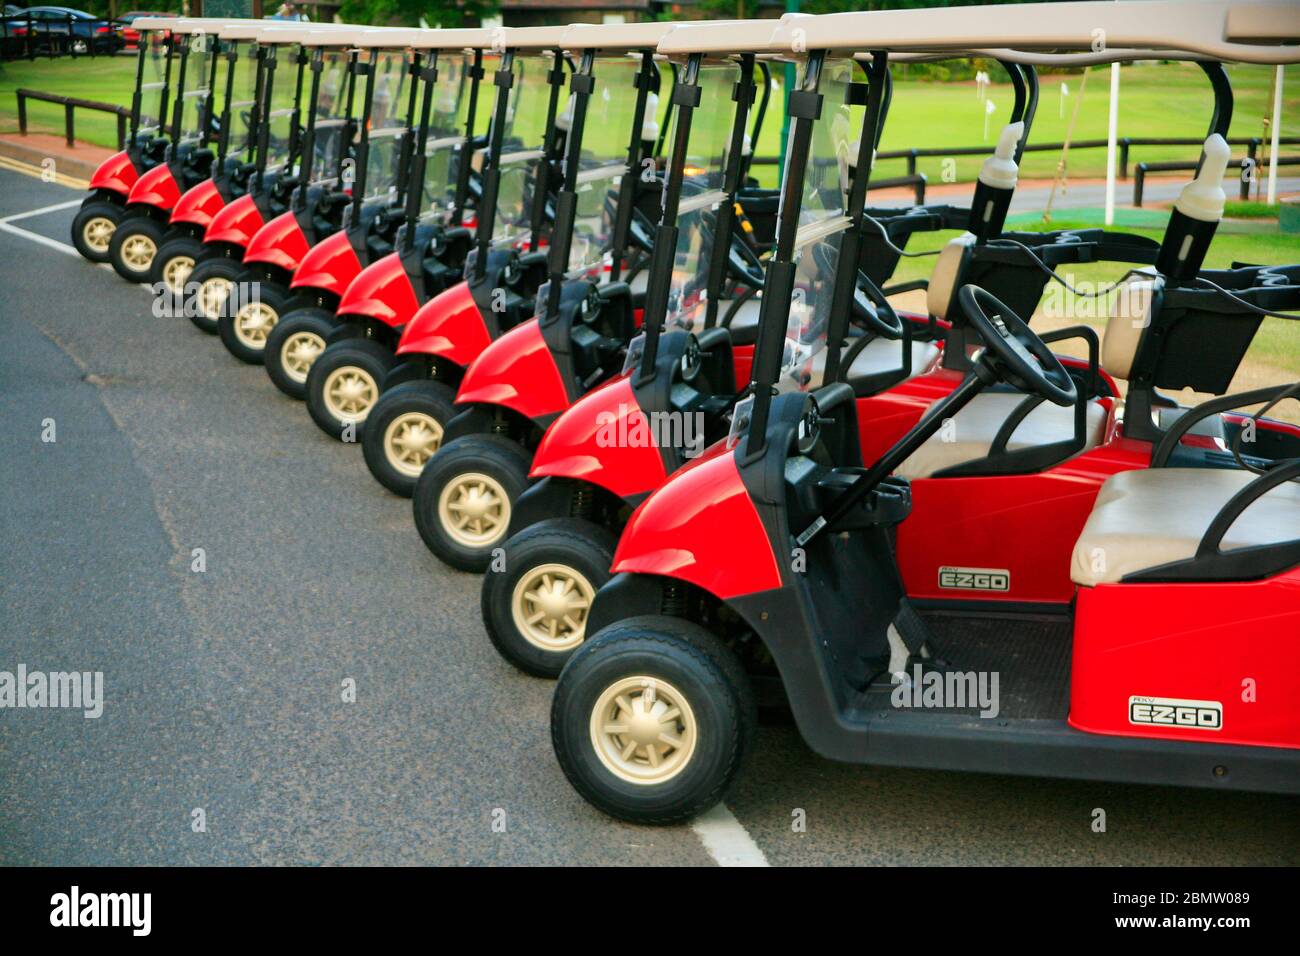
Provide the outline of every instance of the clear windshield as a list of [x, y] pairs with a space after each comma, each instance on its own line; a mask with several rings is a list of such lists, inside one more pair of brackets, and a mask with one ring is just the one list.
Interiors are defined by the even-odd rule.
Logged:
[[854, 79], [854, 64], [848, 60], [827, 60], [823, 66], [819, 89], [823, 97], [821, 114], [813, 126], [808, 164], [803, 180], [803, 201], [793, 257], [797, 271], [790, 304], [780, 387], [814, 388], [820, 385], [820, 363], [813, 358], [825, 348], [838, 254], [843, 235], [851, 223], [845, 214], [851, 158], [855, 158], [862, 121], [862, 108], [849, 105], [850, 84]]
[[162, 114], [167, 83], [167, 64], [170, 46], [164, 31], [149, 31], [143, 35], [139, 54], [144, 60], [141, 82], [141, 109], [138, 133], [157, 136], [161, 134], [163, 120]]
[[[226, 41], [233, 44], [235, 58], [234, 71], [227, 94], [228, 98], [231, 130], [227, 148], [229, 155], [238, 157], [242, 152], [244, 161], [251, 161], [255, 140], [255, 132], [252, 125], [252, 114], [255, 103], [256, 83], [258, 69], [257, 56], [258, 46], [253, 40]], [[223, 65], [224, 75], [229, 75], [228, 65]]]
[[282, 167], [289, 161], [292, 142], [293, 126], [299, 71], [297, 60], [299, 48], [296, 43], [275, 46], [276, 65], [273, 76], [267, 76], [272, 88], [266, 103], [267, 145], [265, 168], [270, 172]]
[[202, 127], [211, 93], [212, 66], [218, 44], [215, 37], [202, 33], [198, 33], [185, 38], [188, 49], [185, 58], [180, 143], [196, 143], [204, 137]]
[[[308, 180], [315, 185], [333, 185], [337, 180], [344, 151], [348, 146], [349, 116], [347, 110], [347, 97], [350, 72], [351, 52], [345, 49], [330, 48], [323, 51], [322, 66], [316, 98], [312, 155]], [[354, 97], [354, 110], [359, 107], [360, 97]]]
[[[697, 81], [701, 94], [700, 107], [693, 112], [683, 181], [698, 190], [720, 189], [724, 180], [726, 154], [729, 145], [736, 104], [732, 97], [734, 87], [740, 76], [738, 64], [729, 61], [702, 64]], [[668, 143], [675, 142], [677, 127], [682, 114], [680, 110], [674, 110]]]
[[688, 160], [683, 172], [683, 187], [677, 218], [678, 237], [669, 289], [667, 321], [671, 325], [697, 329], [702, 328], [706, 310], [708, 272], [715, 242], [718, 210], [727, 197], [722, 187], [736, 103], [730, 94], [740, 75], [738, 65], [726, 63], [705, 63], [700, 69], [701, 107], [693, 115], [687, 147]]
[[[569, 264], [570, 275], [584, 273], [599, 265], [612, 247], [614, 223], [620, 184], [627, 167], [627, 152], [637, 100], [636, 78], [640, 69], [640, 57], [599, 58], [593, 65], [593, 91], [588, 100], [576, 184], [577, 205]], [[574, 104], [571, 100], [564, 114], [571, 119]]]
[[378, 54], [374, 78], [374, 88], [368, 135], [369, 139], [364, 199], [377, 200], [396, 195], [400, 170], [399, 165], [403, 141], [408, 132], [406, 124], [406, 104], [409, 94], [407, 85], [409, 78], [404, 52], [383, 51]]
[[493, 244], [511, 244], [526, 238], [529, 230], [532, 199], [532, 189], [537, 167], [544, 157], [544, 139], [550, 89], [546, 74], [552, 69], [553, 55], [548, 53], [516, 56], [514, 63], [515, 82], [510, 91], [499, 166], [500, 173], [493, 233]]
[[463, 54], [439, 55], [438, 68], [430, 114], [428, 139], [426, 145], [421, 218], [425, 220], [442, 220], [454, 210], [459, 154], [464, 142], [468, 117], [471, 57]]

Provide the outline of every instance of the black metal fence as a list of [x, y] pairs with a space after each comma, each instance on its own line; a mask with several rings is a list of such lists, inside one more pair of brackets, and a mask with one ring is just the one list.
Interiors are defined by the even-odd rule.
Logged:
[[118, 149], [125, 148], [127, 137], [127, 128], [131, 113], [130, 108], [101, 102], [63, 96], [20, 88], [15, 91], [20, 133], [26, 136], [28, 131], [28, 100], [34, 100], [63, 106], [66, 144], [70, 147], [75, 146], [75, 109], [81, 109], [111, 113], [116, 116], [117, 126]]

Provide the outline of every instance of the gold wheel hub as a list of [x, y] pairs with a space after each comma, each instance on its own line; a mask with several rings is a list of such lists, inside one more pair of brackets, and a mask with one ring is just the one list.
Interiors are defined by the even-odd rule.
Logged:
[[467, 473], [456, 477], [445, 485], [439, 499], [439, 515], [443, 526], [450, 538], [467, 547], [479, 548], [491, 545], [504, 536], [510, 521], [511, 504], [503, 486], [493, 477], [479, 473]]
[[545, 651], [562, 652], [571, 650], [584, 640], [587, 615], [596, 591], [583, 574], [563, 564], [552, 563], [537, 567], [521, 577], [514, 588], [511, 607], [515, 625], [526, 640]]
[[252, 302], [241, 307], [235, 315], [233, 329], [237, 339], [248, 348], [256, 350], [263, 350], [268, 335], [278, 321], [278, 311], [261, 302]]
[[199, 291], [199, 305], [204, 316], [210, 320], [215, 321], [219, 319], [230, 293], [233, 283], [228, 278], [216, 277], [203, 281]]
[[168, 290], [175, 295], [183, 295], [184, 287], [194, 267], [194, 259], [189, 256], [174, 256], [167, 261], [163, 268], [163, 281]]
[[282, 350], [282, 365], [289, 379], [301, 384], [305, 382], [312, 365], [325, 347], [325, 340], [319, 335], [312, 332], [299, 332], [287, 337]]
[[399, 472], [410, 477], [418, 477], [427, 461], [440, 447], [443, 431], [441, 424], [431, 416], [422, 412], [410, 412], [395, 417], [385, 430], [384, 445], [390, 464]]
[[149, 269], [157, 252], [157, 245], [150, 237], [143, 235], [131, 235], [123, 243], [121, 249], [121, 255], [123, 262], [135, 272], [143, 272]]
[[590, 722], [590, 735], [596, 754], [606, 769], [622, 780], [639, 785], [661, 785], [676, 776], [689, 764], [697, 743], [697, 723], [688, 701], [675, 687], [659, 679], [646, 676], [632, 676], [620, 680], [606, 688], [593, 707]]
[[111, 239], [115, 229], [115, 223], [107, 217], [95, 217], [88, 220], [83, 227], [83, 240], [88, 248], [97, 253], [104, 253], [108, 251]]
[[345, 424], [363, 422], [378, 396], [379, 390], [376, 382], [369, 372], [355, 366], [342, 366], [329, 374], [324, 384], [324, 398], [327, 409], [335, 419]]

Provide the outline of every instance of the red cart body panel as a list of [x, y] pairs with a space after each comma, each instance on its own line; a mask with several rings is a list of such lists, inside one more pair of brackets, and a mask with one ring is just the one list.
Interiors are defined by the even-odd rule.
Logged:
[[391, 253], [360, 271], [344, 291], [337, 311], [340, 316], [352, 315], [371, 318], [393, 327], [402, 326], [415, 315], [419, 307], [414, 291], [403, 267], [398, 253]]
[[488, 404], [506, 407], [532, 420], [542, 419], [559, 413], [569, 406], [568, 394], [558, 368], [544, 339], [537, 319], [532, 319], [513, 328], [488, 345], [467, 369], [455, 399], [458, 404]]
[[222, 242], [247, 247], [253, 236], [264, 224], [262, 217], [252, 196], [247, 194], [225, 206], [214, 215], [204, 235], [204, 242]]
[[418, 309], [403, 331], [397, 350], [397, 355], [420, 354], [440, 356], [463, 367], [469, 366], [491, 343], [489, 331], [466, 282], [460, 282], [445, 290]]
[[89, 189], [94, 190], [105, 190], [120, 194], [125, 199], [138, 179], [138, 174], [127, 152], [119, 151], [103, 161], [96, 169], [89, 182]]
[[293, 272], [306, 254], [309, 248], [307, 240], [293, 212], [285, 212], [266, 223], [253, 235], [246, 248], [244, 259], [245, 264], [256, 263], [266, 263]]
[[187, 190], [177, 201], [172, 211], [170, 222], [176, 224], [184, 223], [200, 226], [206, 229], [216, 214], [224, 207], [225, 203], [213, 180], [208, 179]]
[[127, 197], [128, 205], [149, 205], [164, 211], [171, 211], [181, 197], [179, 185], [166, 164], [161, 163], [140, 176], [132, 186]]
[[309, 250], [302, 256], [290, 284], [290, 289], [308, 288], [319, 289], [342, 297], [351, 283], [363, 270], [345, 230], [330, 235]]

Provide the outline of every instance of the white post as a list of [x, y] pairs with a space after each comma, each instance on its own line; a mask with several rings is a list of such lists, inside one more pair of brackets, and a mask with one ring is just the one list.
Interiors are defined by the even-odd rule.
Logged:
[[1111, 82], [1108, 127], [1107, 168], [1104, 217], [1104, 225], [1109, 226], [1114, 224], [1114, 218], [1117, 162], [1117, 142], [1118, 108], [1120, 77], [1120, 64], [1116, 62], [1111, 64]]
[[1275, 93], [1272, 113], [1271, 130], [1270, 159], [1267, 192], [1267, 202], [1271, 205], [1276, 203], [1277, 167], [1277, 160], [1281, 123], [1281, 116], [1283, 96], [1284, 67], [1280, 64], [1275, 67]]

